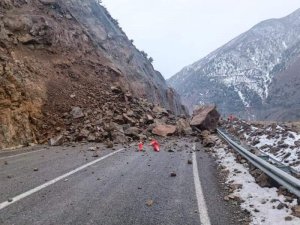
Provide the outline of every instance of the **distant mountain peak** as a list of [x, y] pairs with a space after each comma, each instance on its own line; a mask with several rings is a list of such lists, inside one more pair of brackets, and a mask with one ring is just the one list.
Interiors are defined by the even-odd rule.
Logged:
[[169, 84], [175, 88], [182, 96], [190, 110], [198, 104], [216, 103], [223, 114], [232, 113], [238, 114], [244, 117], [259, 118], [271, 118], [274, 112], [270, 112], [270, 104], [272, 105], [272, 100], [275, 88], [274, 81], [277, 76], [285, 72], [288, 68], [292, 67], [300, 55], [300, 8], [289, 15], [280, 19], [272, 19], [263, 21], [252, 28], [200, 60], [184, 68], [178, 73], [169, 79]]
[[300, 8], [294, 11], [294, 12], [287, 16], [288, 17], [292, 17], [296, 16], [296, 17], [300, 16]]

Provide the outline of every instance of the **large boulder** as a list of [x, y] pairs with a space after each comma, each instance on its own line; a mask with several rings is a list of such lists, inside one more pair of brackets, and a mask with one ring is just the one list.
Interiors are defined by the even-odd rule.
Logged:
[[135, 127], [131, 127], [125, 130], [125, 135], [133, 138], [134, 139], [138, 140], [139, 138], [140, 140], [140, 135], [142, 132], [139, 128]]
[[216, 106], [202, 106], [194, 110], [192, 119], [190, 123], [191, 126], [194, 126], [201, 130], [215, 130], [217, 127], [220, 116], [220, 115], [216, 109]]
[[48, 143], [49, 143], [50, 146], [58, 146], [62, 145], [64, 140], [64, 136], [62, 135], [58, 135], [58, 136], [51, 138]]
[[191, 132], [193, 132], [188, 120], [186, 119], [181, 118], [176, 122], [177, 128], [177, 130], [179, 134], [189, 135], [193, 133]]
[[114, 142], [122, 144], [127, 142], [128, 140], [124, 133], [121, 133], [117, 131], [118, 132], [114, 132], [112, 133], [112, 137], [114, 141]]
[[157, 126], [153, 128], [152, 133], [157, 135], [160, 136], [166, 137], [166, 136], [174, 134], [176, 131], [176, 126], [163, 124], [161, 124], [157, 125]]

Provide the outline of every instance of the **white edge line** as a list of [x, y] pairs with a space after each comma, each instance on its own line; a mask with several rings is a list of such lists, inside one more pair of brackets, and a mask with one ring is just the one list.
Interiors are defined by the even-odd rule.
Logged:
[[[209, 215], [208, 217], [208, 212], [204, 196], [200, 180], [199, 176], [197, 163], [196, 154], [197, 153], [193, 152], [193, 172], [195, 187], [196, 194], [198, 205], [199, 214], [200, 220], [200, 224], [203, 225], [211, 225]], [[195, 146], [195, 144], [193, 147], [194, 150]]]
[[47, 150], [49, 149], [39, 149], [41, 150], [37, 150], [23, 153], [19, 154], [13, 155], [8, 156], [0, 157], [0, 160], [11, 158], [15, 158], [16, 157], [25, 155], [29, 154], [43, 151]]
[[88, 163], [73, 170], [54, 179], [43, 184], [28, 191], [16, 196], [12, 198], [13, 201], [11, 202], [7, 201], [0, 203], [0, 210], [1, 210], [10, 205], [17, 202], [18, 201], [35, 193], [65, 178], [86, 168], [115, 154], [125, 149], [123, 148], [116, 151], [106, 155], [98, 159]]

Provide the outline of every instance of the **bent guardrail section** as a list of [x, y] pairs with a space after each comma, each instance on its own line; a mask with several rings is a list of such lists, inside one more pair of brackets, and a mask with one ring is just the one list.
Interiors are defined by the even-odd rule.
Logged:
[[219, 135], [235, 150], [245, 158], [252, 164], [256, 167], [263, 171], [266, 174], [276, 181], [280, 184], [287, 188], [290, 192], [294, 193], [296, 196], [300, 197], [300, 180], [285, 172], [275, 166], [271, 164], [259, 157], [255, 155], [243, 147], [231, 140], [224, 132], [219, 129], [217, 129]]

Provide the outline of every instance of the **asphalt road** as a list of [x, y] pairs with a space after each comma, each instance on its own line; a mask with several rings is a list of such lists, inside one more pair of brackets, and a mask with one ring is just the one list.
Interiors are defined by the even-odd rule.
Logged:
[[[215, 163], [202, 149], [200, 145], [195, 148], [201, 151], [193, 151], [193, 144], [192, 139], [181, 139], [180, 141], [174, 140], [169, 140], [162, 144], [162, 152], [156, 153], [149, 149], [145, 152], [135, 152], [136, 147], [128, 147], [122, 150], [123, 146], [116, 146], [114, 151], [99, 145], [99, 158], [92, 157], [93, 152], [86, 151], [91, 144], [87, 144], [65, 147], [47, 147], [43, 146], [32, 149], [0, 153], [0, 224], [7, 225], [60, 225], [64, 224], [81, 225], [88, 225], [92, 224], [103, 225], [193, 225], [200, 224], [209, 225], [200, 212], [206, 209], [211, 225], [226, 225], [237, 224], [235, 215], [239, 209], [223, 201], [224, 194], [219, 181]], [[196, 191], [195, 182], [198, 178], [201, 185], [205, 201], [199, 200], [199, 190]], [[195, 160], [192, 165], [186, 162], [193, 159], [193, 153], [198, 166], [198, 176], [195, 178]], [[177, 173], [175, 177], [169, 176], [173, 172]], [[171, 148], [175, 152], [167, 152]]]

